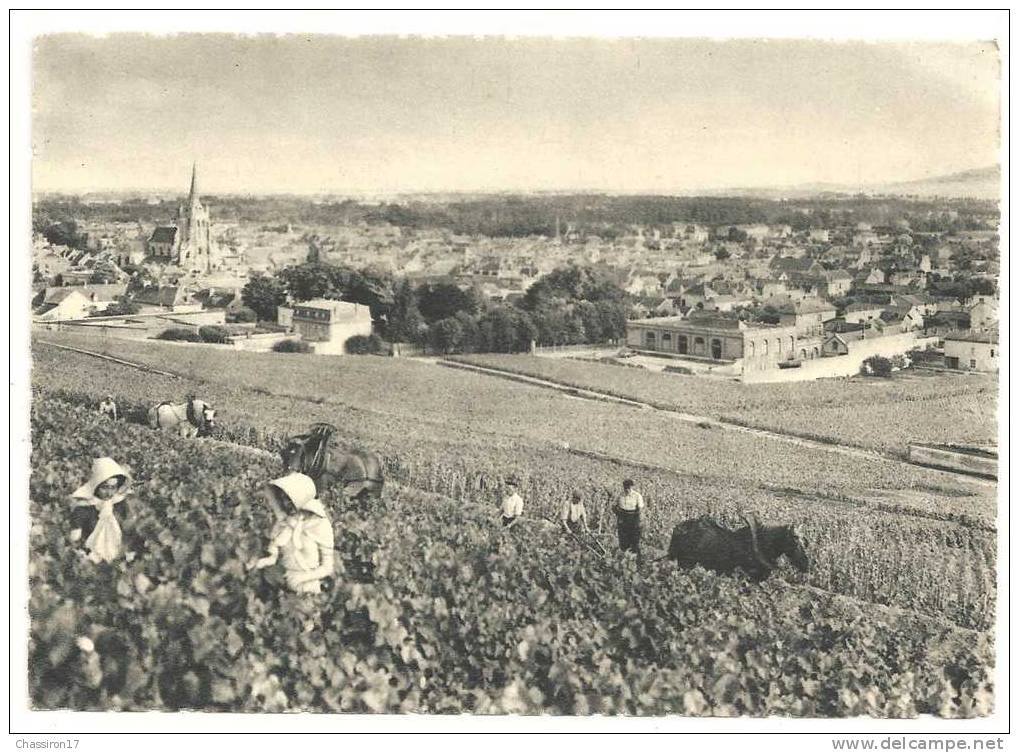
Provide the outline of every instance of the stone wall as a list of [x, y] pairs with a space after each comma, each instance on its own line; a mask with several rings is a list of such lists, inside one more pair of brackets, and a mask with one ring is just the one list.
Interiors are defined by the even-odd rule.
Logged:
[[803, 362], [799, 368], [781, 369], [745, 373], [743, 381], [749, 383], [771, 383], [805, 381], [817, 379], [853, 376], [859, 374], [863, 361], [869, 357], [877, 355], [887, 357], [904, 354], [915, 347], [923, 347], [936, 342], [936, 338], [919, 338], [912, 332], [865, 339], [849, 343], [849, 351], [847, 355], [820, 358]]
[[231, 338], [230, 344], [233, 349], [238, 350], [262, 352], [271, 351], [274, 346], [279, 342], [290, 339], [300, 339], [300, 337], [290, 333], [283, 332], [275, 333], [264, 333], [238, 336]]

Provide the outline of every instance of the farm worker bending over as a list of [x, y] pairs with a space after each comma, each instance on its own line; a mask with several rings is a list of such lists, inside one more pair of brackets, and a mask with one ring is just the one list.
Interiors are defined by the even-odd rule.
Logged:
[[521, 516], [523, 511], [523, 500], [517, 490], [517, 481], [513, 477], [506, 480], [506, 494], [502, 502], [502, 523], [505, 528], [510, 529], [515, 525]]
[[640, 514], [645, 505], [641, 494], [634, 487], [634, 483], [630, 478], [623, 481], [623, 495], [617, 500], [615, 508], [617, 519], [617, 529], [620, 548], [624, 552], [631, 551], [640, 556]]
[[110, 457], [102, 457], [93, 461], [89, 479], [72, 493], [71, 526], [70, 540], [77, 542], [84, 537], [89, 559], [95, 562], [112, 562], [120, 555], [122, 546], [122, 532], [113, 507], [125, 499], [130, 482], [130, 477], [126, 470]]
[[113, 395], [107, 395], [104, 400], [100, 402], [98, 412], [102, 415], [107, 416], [113, 420], [118, 420], [118, 413], [117, 406], [112, 396]]
[[588, 530], [588, 525], [586, 511], [580, 491], [576, 490], [571, 494], [571, 499], [565, 502], [560, 516], [564, 527], [569, 531], [576, 534], [586, 533]]
[[249, 569], [256, 570], [276, 564], [281, 555], [288, 586], [296, 593], [319, 593], [321, 580], [334, 572], [333, 529], [323, 504], [315, 497], [316, 489], [313, 480], [304, 474], [292, 473], [268, 483], [257, 495], [268, 503], [277, 520], [271, 531], [267, 556], [250, 562]]

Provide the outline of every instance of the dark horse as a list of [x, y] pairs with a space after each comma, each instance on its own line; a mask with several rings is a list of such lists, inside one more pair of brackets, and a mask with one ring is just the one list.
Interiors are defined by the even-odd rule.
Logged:
[[809, 559], [793, 526], [762, 526], [754, 517], [746, 519], [747, 526], [734, 530], [727, 529], [705, 516], [681, 522], [674, 527], [666, 558], [674, 560], [682, 569], [699, 565], [719, 573], [732, 573], [739, 567], [753, 582], [761, 582], [770, 576], [780, 557], [785, 556], [794, 567], [804, 573], [809, 567]]
[[345, 499], [367, 499], [378, 500], [381, 496], [384, 483], [383, 465], [381, 459], [371, 451], [359, 449], [344, 451], [331, 446], [331, 438], [336, 429], [332, 424], [320, 423], [312, 426], [308, 433], [289, 438], [281, 451], [285, 472], [296, 471], [313, 478], [318, 494], [335, 485], [340, 485]]

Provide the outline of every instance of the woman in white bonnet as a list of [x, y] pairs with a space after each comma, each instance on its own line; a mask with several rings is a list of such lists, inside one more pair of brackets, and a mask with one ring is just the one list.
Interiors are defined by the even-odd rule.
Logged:
[[114, 508], [126, 498], [130, 480], [130, 474], [111, 457], [94, 459], [89, 479], [72, 493], [71, 526], [70, 540], [76, 542], [85, 537], [85, 546], [89, 553], [89, 559], [95, 562], [111, 562], [119, 557], [122, 549], [122, 531]]
[[267, 556], [253, 560], [247, 565], [250, 571], [274, 565], [281, 557], [289, 588], [297, 593], [320, 593], [322, 579], [334, 573], [334, 539], [332, 525], [322, 503], [317, 499], [314, 481], [304, 474], [292, 473], [274, 480], [260, 489], [257, 496], [270, 505], [277, 521], [271, 530]]

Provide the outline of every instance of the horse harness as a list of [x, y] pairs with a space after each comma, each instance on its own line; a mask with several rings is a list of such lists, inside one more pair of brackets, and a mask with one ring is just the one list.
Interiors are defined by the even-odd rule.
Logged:
[[[195, 403], [199, 402], [196, 397], [185, 402], [186, 419], [190, 424], [199, 429], [203, 428], [204, 424], [204, 420], [195, 410]], [[155, 407], [157, 411], [163, 407], [170, 407], [172, 411], [175, 404], [171, 401], [163, 401]]]
[[760, 549], [757, 527], [756, 523], [750, 519], [746, 519], [749, 527], [751, 538], [751, 547], [756, 561], [762, 566], [766, 568], [770, 571], [777, 567], [777, 562], [769, 562]]
[[[204, 413], [207, 406], [204, 402], [200, 401], [196, 398], [192, 398], [186, 402], [187, 417], [188, 421], [194, 426], [199, 429], [205, 428], [205, 417]], [[201, 408], [197, 407], [201, 404]]]
[[[303, 467], [303, 472], [316, 479], [330, 472], [330, 460], [329, 443], [336, 429], [332, 424], [321, 423], [314, 425], [309, 433], [295, 437], [301, 447], [299, 456]], [[382, 479], [368, 478], [367, 469], [363, 458], [356, 452], [351, 452], [348, 457], [356, 459], [361, 468], [361, 478], [343, 479], [344, 485], [366, 482], [378, 482]], [[309, 459], [309, 446], [314, 442], [314, 451]]]

